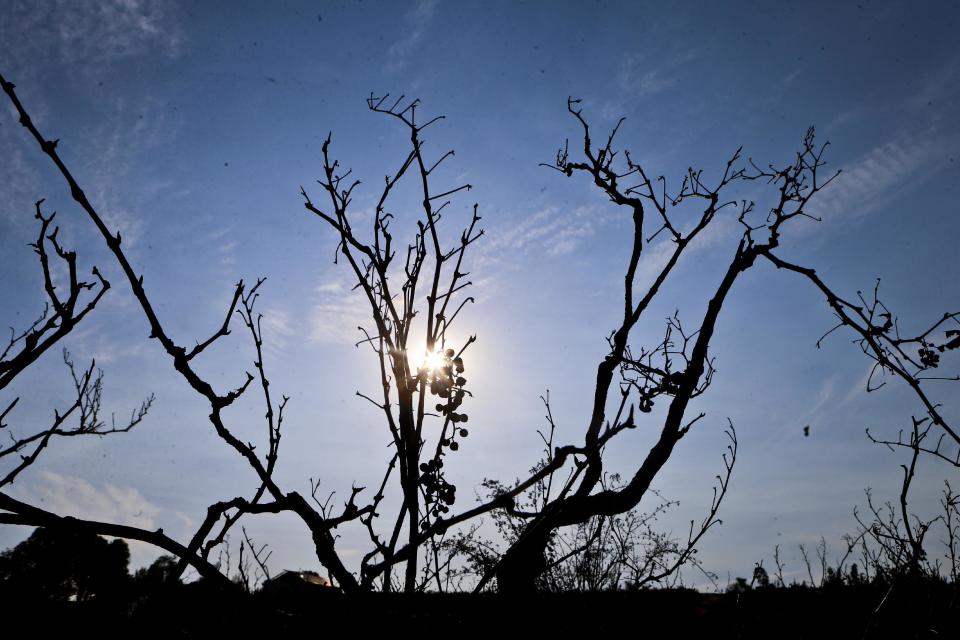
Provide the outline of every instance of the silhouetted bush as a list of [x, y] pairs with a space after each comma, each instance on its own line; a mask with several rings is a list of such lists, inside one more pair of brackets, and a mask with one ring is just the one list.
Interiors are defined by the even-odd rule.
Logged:
[[55, 529], [39, 528], [32, 533], [29, 538], [0, 555], [0, 589], [6, 594], [13, 594], [20, 599], [68, 600], [85, 601], [97, 599], [110, 599], [118, 597], [129, 584], [128, 566], [130, 555], [128, 545], [122, 540], [108, 541], [94, 534]]

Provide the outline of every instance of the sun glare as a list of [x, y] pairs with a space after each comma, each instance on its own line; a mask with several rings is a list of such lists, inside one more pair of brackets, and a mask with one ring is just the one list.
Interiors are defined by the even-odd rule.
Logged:
[[431, 352], [425, 352], [418, 368], [426, 368], [433, 372], [437, 371], [444, 365], [444, 356], [442, 352], [436, 351]]

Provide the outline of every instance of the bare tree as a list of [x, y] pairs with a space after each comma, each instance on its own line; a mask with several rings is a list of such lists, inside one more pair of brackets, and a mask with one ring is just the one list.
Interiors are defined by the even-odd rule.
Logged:
[[[866, 511], [853, 510], [857, 526], [855, 534], [847, 536], [848, 550], [859, 544], [865, 575], [886, 586], [886, 591], [874, 609], [874, 616], [883, 608], [896, 590], [918, 593], [943, 580], [957, 586], [957, 540], [960, 503], [948, 480], [944, 482], [940, 503], [941, 511], [935, 515], [922, 517], [911, 509], [910, 496], [919, 463], [924, 456], [934, 451], [933, 459], [943, 459], [940, 441], [931, 449], [924, 443], [931, 434], [931, 420], [913, 417], [911, 430], [905, 438], [902, 433], [896, 442], [905, 442], [910, 454], [907, 464], [900, 465], [903, 473], [897, 502], [887, 501], [881, 505], [876, 502], [870, 488], [866, 489]], [[935, 551], [938, 542], [943, 551], [942, 556]], [[842, 571], [842, 562], [835, 573]], [[943, 535], [937, 541], [936, 534]]]
[[[46, 352], [71, 332], [96, 306], [110, 286], [95, 266], [91, 271], [97, 282], [87, 282], [79, 279], [76, 253], [63, 248], [58, 240], [59, 227], [53, 226], [55, 214], [44, 216], [41, 206], [44, 200], [35, 202], [35, 219], [39, 221], [38, 238], [31, 246], [38, 257], [44, 290], [47, 300], [40, 315], [24, 329], [10, 328], [10, 336], [0, 356], [0, 390], [4, 389]], [[135, 416], [126, 427], [106, 427], [99, 417], [103, 376], [95, 370], [95, 362], [83, 372], [78, 372], [65, 349], [63, 359], [71, 374], [76, 394], [74, 402], [64, 410], [55, 412], [51, 427], [16, 436], [5, 421], [14, 410], [20, 398], [16, 396], [0, 413], [0, 429], [6, 429], [10, 442], [0, 449], [0, 459], [20, 455], [20, 460], [0, 478], [0, 487], [10, 484], [26, 468], [34, 462], [54, 437], [90, 434], [103, 434], [129, 430], [146, 414], [153, 397], [145, 401], [139, 416]], [[55, 272], [65, 270], [67, 292], [65, 296], [57, 292]], [[50, 247], [60, 264], [51, 264]], [[79, 414], [76, 426], [68, 426], [75, 414]]]
[[[461, 293], [470, 286], [469, 273], [461, 270], [466, 250], [484, 234], [477, 226], [480, 218], [475, 204], [466, 224], [451, 244], [446, 242], [439, 223], [450, 214], [451, 197], [472, 187], [468, 184], [436, 189], [431, 186], [431, 176], [440, 164], [455, 154], [452, 150], [431, 161], [424, 158], [422, 132], [444, 116], [418, 121], [419, 101], [369, 96], [368, 109], [398, 121], [409, 133], [410, 150], [393, 174], [385, 176], [369, 234], [358, 232], [351, 223], [351, 197], [360, 180], [350, 180], [351, 170], [343, 171], [330, 154], [331, 136], [323, 144], [323, 176], [319, 181], [329, 204], [315, 204], [301, 187], [305, 208], [332, 227], [339, 236], [338, 253], [345, 258], [368, 303], [373, 325], [357, 345], [369, 345], [377, 357], [381, 386], [376, 399], [356, 391], [383, 412], [394, 452], [367, 515], [363, 516], [373, 547], [361, 564], [362, 582], [369, 587], [382, 571], [383, 589], [391, 587], [390, 567], [405, 522], [407, 544], [416, 549], [421, 543], [421, 534], [448, 513], [456, 498], [456, 487], [445, 478], [443, 458], [459, 449], [461, 441], [468, 436], [467, 417], [460, 407], [468, 396], [463, 355], [476, 337], [452, 348], [446, 335], [464, 307], [474, 299]], [[412, 239], [401, 250], [401, 263], [397, 258], [391, 198], [395, 187], [407, 174], [416, 181], [422, 200]], [[375, 526], [376, 509], [396, 466], [403, 497], [391, 531], [379, 532]], [[418, 553], [411, 553], [405, 559], [404, 590], [416, 589]], [[442, 424], [436, 439], [426, 442], [425, 421], [438, 415]], [[413, 344], [415, 322], [424, 324], [421, 342]], [[385, 564], [379, 572], [369, 570], [371, 560], [380, 557]]]
[[[371, 326], [362, 328], [358, 346], [371, 351], [380, 377], [377, 393], [356, 392], [380, 412], [391, 448], [370, 490], [355, 484], [341, 507], [317, 496], [319, 483], [311, 483], [311, 497], [281, 487], [274, 476], [287, 397], [275, 401], [266, 370], [260, 317], [255, 308], [263, 280], [250, 287], [237, 283], [225, 317], [209, 337], [188, 348], [168, 334], [142, 279], [125, 253], [120, 235], [109, 228], [58, 154], [57, 143], [42, 136], [7, 80], [0, 81], [25, 128], [61, 173], [76, 201], [113, 255], [156, 339], [177, 372], [208, 403], [211, 428], [248, 465], [254, 480], [248, 493], [213, 503], [192, 538], [184, 545], [162, 533], [104, 523], [62, 518], [0, 493], [0, 523], [78, 528], [150, 542], [179, 557], [181, 572], [187, 565], [231, 585], [210, 559], [236, 524], [249, 514], [291, 512], [302, 521], [313, 541], [317, 558], [344, 591], [394, 588], [393, 567], [403, 566], [403, 590], [443, 586], [441, 576], [446, 569], [458, 526], [474, 527], [483, 516], [508, 517], [514, 528], [506, 550], [489, 556], [475, 586], [513, 593], [534, 591], [544, 573], [574, 563], [593, 563], [591, 585], [609, 584], [611, 572], [628, 567], [638, 581], [663, 580], [693, 558], [697, 542], [716, 524], [719, 507], [728, 487], [737, 444], [732, 422], [727, 423], [732, 444], [705, 518], [691, 527], [685, 543], [663, 543], [653, 563], [625, 553], [629, 544], [612, 545], [625, 554], [622, 562], [598, 565], [589, 558], [611, 538], [637, 531], [627, 516], [652, 492], [651, 485], [679, 443], [706, 415], [690, 412], [690, 403], [708, 390], [715, 371], [709, 347], [721, 312], [738, 277], [762, 261], [804, 278], [823, 293], [839, 324], [853, 331], [877, 370], [901, 379], [915, 392], [939, 435], [960, 442], [923, 385], [942, 352], [957, 347], [957, 313], [949, 313], [916, 337], [902, 338], [895, 318], [879, 301], [851, 303], [836, 295], [813, 269], [787, 262], [776, 254], [782, 235], [799, 219], [817, 220], [808, 210], [811, 199], [837, 176], [823, 176], [825, 145], [817, 145], [811, 128], [790, 163], [762, 168], [734, 152], [713, 181], [691, 168], [674, 190], [664, 177], [651, 179], [644, 168], [614, 146], [619, 123], [598, 147], [577, 99], [568, 101], [568, 110], [580, 128], [583, 148], [575, 160], [566, 144], [549, 166], [567, 177], [583, 174], [633, 221], [631, 251], [623, 274], [623, 315], [608, 338], [609, 351], [596, 367], [591, 418], [583, 427], [582, 443], [554, 446], [552, 414], [547, 403], [551, 435], [545, 438], [546, 456], [526, 476], [509, 485], [500, 484], [478, 505], [455, 512], [457, 491], [444, 470], [469, 434], [463, 405], [469, 398], [464, 355], [475, 336], [454, 343], [451, 328], [469, 302], [466, 251], [483, 235], [477, 206], [467, 207], [461, 223], [445, 224], [456, 216], [453, 198], [471, 185], [433, 186], [434, 172], [454, 151], [427, 159], [422, 133], [443, 117], [421, 118], [419, 101], [369, 96], [368, 109], [395, 122], [409, 135], [410, 149], [381, 185], [372, 221], [362, 229], [351, 207], [359, 181], [332, 156], [330, 135], [322, 145], [321, 203], [301, 188], [305, 208], [337, 233], [336, 260], [344, 260], [369, 308]], [[650, 345], [631, 345], [631, 334], [697, 237], [724, 215], [734, 216], [743, 231], [694, 329], [678, 313], [667, 319], [662, 340]], [[194, 360], [227, 335], [237, 314], [253, 346], [253, 367], [232, 390], [219, 391], [195, 369]], [[660, 403], [666, 405], [658, 437], [645, 457], [618, 482], [611, 482], [603, 454], [622, 433], [633, 428]], [[241, 440], [231, 428], [225, 410], [256, 386], [265, 410], [264, 448]], [[354, 574], [337, 552], [335, 531], [350, 522], [364, 527], [372, 545]], [[636, 274], [647, 247], [659, 237], [667, 238], [671, 250], [648, 287], [639, 289]], [[753, 203], [729, 197], [732, 185], [746, 181], [768, 185], [775, 201], [765, 216], [756, 214]], [[419, 200], [415, 215], [397, 210], [394, 197], [401, 180], [413, 181]], [[241, 560], [241, 582], [251, 584], [252, 561], [267, 575], [264, 548], [244, 540], [254, 559]], [[571, 526], [573, 533], [559, 552], [553, 541]], [[697, 207], [693, 220], [681, 220], [679, 210]], [[435, 431], [424, 428], [431, 419], [440, 427]]]
[[[64, 248], [58, 240], [59, 229], [54, 223], [55, 214], [45, 215], [42, 210], [43, 199], [35, 203], [35, 218], [39, 223], [39, 231], [36, 241], [30, 245], [38, 257], [44, 292], [47, 299], [41, 314], [21, 331], [11, 327], [9, 338], [0, 355], [0, 391], [5, 389], [52, 347], [62, 341], [97, 305], [111, 286], [97, 268], [92, 267], [93, 283], [80, 279], [76, 253]], [[112, 416], [109, 426], [101, 416], [103, 376], [93, 360], [86, 369], [78, 369], [67, 351], [63, 348], [62, 357], [73, 383], [73, 400], [67, 407], [55, 410], [49, 426], [37, 429], [19, 428], [5, 422], [12, 416], [21, 397], [16, 396], [0, 412], [0, 432], [7, 437], [7, 442], [0, 446], [0, 461], [11, 464], [0, 474], [0, 488], [12, 484], [23, 471], [35, 462], [52, 441], [58, 438], [88, 435], [105, 435], [126, 432], [142, 422], [155, 398], [151, 394], [125, 423], [118, 424]], [[58, 286], [67, 288], [65, 295], [58, 292]]]
[[[740, 149], [731, 156], [715, 183], [707, 183], [702, 171], [689, 170], [675, 193], [668, 192], [666, 179], [651, 180], [642, 166], [634, 162], [629, 152], [616, 152], [614, 142], [620, 122], [600, 147], [594, 147], [591, 131], [577, 100], [569, 100], [568, 110], [581, 126], [583, 160], [571, 160], [568, 142], [549, 166], [567, 176], [583, 172], [614, 204], [627, 210], [633, 222], [632, 248], [624, 276], [622, 321], [609, 337], [610, 352], [597, 366], [593, 410], [585, 429], [583, 446], [565, 449], [577, 459], [575, 470], [561, 490], [540, 509], [528, 515], [523, 531], [503, 556], [495, 570], [499, 589], [510, 592], [530, 591], [546, 566], [545, 549], [554, 529], [599, 517], [631, 511], [649, 491], [651, 482], [669, 458], [675, 446], [704, 415], [687, 416], [688, 404], [708, 389], [714, 371], [708, 348], [722, 307], [738, 276], [753, 266], [757, 258], [778, 247], [781, 230], [794, 218], [807, 217], [806, 204], [830, 179], [817, 181], [824, 149], [816, 147], [811, 129], [793, 163], [780, 171], [740, 167]], [[668, 319], [663, 342], [650, 347], [630, 348], [629, 336], [691, 243], [727, 208], [735, 207], [744, 231], [728, 267], [707, 306], [706, 314], [695, 331], [685, 329], [678, 315]], [[664, 397], [669, 405], [659, 439], [639, 466], [620, 488], [603, 488], [600, 482], [603, 477], [603, 451], [613, 437], [635, 425], [634, 405], [643, 413], [650, 413], [654, 403]], [[778, 187], [779, 201], [762, 225], [749, 222], [754, 204], [724, 199], [728, 186], [743, 180], [764, 180]], [[662, 233], [674, 243], [672, 253], [646, 291], [636, 291], [636, 273], [645, 247]], [[688, 231], [674, 218], [674, 210], [688, 202], [704, 203]], [[610, 419], [606, 412], [611, 394], [619, 395], [616, 412]], [[648, 208], [654, 217], [652, 233], [644, 233]]]
[[[288, 511], [299, 515], [313, 537], [318, 557], [344, 589], [356, 588], [357, 582], [334, 551], [334, 539], [329, 530], [338, 522], [338, 516], [326, 518], [296, 491], [284, 492], [272, 478], [277, 459], [285, 399], [276, 404], [271, 395], [263, 361], [260, 319], [254, 309], [262, 279], [248, 290], [242, 281], [236, 285], [225, 319], [209, 337], [188, 348], [180, 345], [167, 333], [145, 289], [143, 277], [137, 273], [124, 252], [120, 233], [111, 231], [57, 153], [57, 140], [49, 140], [42, 136], [15, 93], [15, 86], [0, 75], [0, 85], [17, 111], [21, 123], [56, 167], [70, 188], [71, 195], [98, 232], [115, 259], [150, 327], [151, 338], [157, 340], [171, 360], [174, 368], [210, 406], [209, 420], [218, 436], [241, 456], [253, 471], [258, 483], [249, 498], [235, 497], [211, 505], [198, 531], [186, 545], [172, 539], [161, 530], [149, 531], [130, 526], [60, 516], [0, 492], [0, 523], [63, 528], [140, 540], [153, 544], [180, 558], [180, 572], [189, 564], [202, 575], [230, 588], [234, 585], [209, 559], [210, 554], [222, 541], [243, 514]], [[192, 361], [218, 340], [230, 334], [230, 325], [235, 313], [239, 314], [253, 342], [255, 375], [248, 372], [237, 388], [220, 393], [194, 369]], [[258, 381], [266, 408], [267, 448], [263, 457], [255, 451], [256, 445], [241, 440], [229, 429], [223, 412], [249, 389], [254, 380]], [[76, 322], [76, 300], [81, 290], [90, 286], [76, 283], [66, 306], [58, 300], [52, 305], [64, 324]], [[42, 320], [26, 332], [24, 352], [36, 351], [38, 331], [46, 328]], [[75, 282], [74, 259], [65, 251], [63, 257], [70, 265], [71, 283]], [[24, 356], [19, 371], [37, 357]], [[41, 252], [41, 259], [47, 283], [45, 253]], [[352, 519], [348, 508], [340, 520]], [[50, 435], [62, 435], [56, 425]], [[47, 291], [55, 299], [52, 286]]]
[[[711, 528], [721, 523], [717, 514], [729, 486], [737, 453], [736, 434], [731, 424], [727, 434], [730, 440], [727, 453], [723, 454], [724, 474], [718, 475], [710, 507], [700, 523], [691, 519], [686, 539], [681, 540], [657, 528], [658, 519], [679, 503], [664, 498], [654, 489], [649, 490], [656, 502], [647, 513], [634, 508], [621, 514], [593, 516], [585, 521], [557, 529], [545, 548], [546, 567], [537, 580], [537, 589], [543, 591], [591, 591], [627, 588], [637, 589], [655, 585], [677, 585], [681, 578], [680, 568], [690, 564], [710, 581], [715, 582], [716, 577], [698, 562], [696, 545]], [[447, 571], [459, 579], [472, 581], [472, 590], [482, 590], [492, 580], [503, 553], [502, 545], [495, 540], [486, 540], [472, 529], [446, 541], [444, 567], [452, 567], [454, 558], [459, 558], [461, 567], [458, 571]], [[508, 547], [518, 540], [530, 516], [549, 505], [554, 495], [551, 476], [539, 480], [526, 494], [506, 509], [494, 511], [491, 515], [498, 535]], [[556, 429], [547, 395], [541, 398], [546, 408], [546, 419], [550, 427], [546, 434], [539, 432], [545, 446], [545, 459], [529, 471], [534, 474], [552, 459]], [[491, 501], [509, 491], [509, 487], [498, 481], [489, 479], [483, 482]], [[605, 474], [600, 483], [602, 490], [614, 490], [624, 485], [618, 474]]]
[[[628, 151], [620, 152], [613, 147], [622, 119], [601, 145], [594, 146], [589, 125], [583, 115], [579, 100], [569, 100], [568, 109], [582, 130], [582, 160], [571, 160], [568, 142], [549, 166], [567, 176], [584, 173], [604, 195], [631, 215], [634, 228], [631, 254], [624, 275], [624, 318], [609, 340], [610, 352], [597, 368], [593, 413], [584, 433], [584, 446], [570, 451], [581, 457], [563, 490], [539, 510], [526, 515], [528, 523], [494, 570], [501, 591], [530, 591], [547, 565], [545, 551], [554, 529], [630, 510], [639, 503], [677, 444], [704, 415], [686, 416], [690, 401], [707, 390], [714, 372], [708, 349], [722, 308], [737, 278], [755, 265], [758, 258], [807, 279], [824, 295], [840, 326], [853, 330], [864, 353], [875, 361], [874, 371], [900, 378], [914, 391], [941, 436], [930, 453], [943, 457], [940, 444], [945, 438], [960, 444], [960, 439], [925, 391], [926, 372], [939, 364], [939, 353], [960, 346], [957, 329], [947, 329], [944, 341], [934, 345], [933, 336], [944, 326], [957, 326], [959, 313], [946, 313], [919, 335], [904, 338], [892, 313], [875, 296], [869, 304], [860, 294], [856, 304], [839, 297], [811, 268], [790, 263], [777, 255], [781, 235], [795, 219], [819, 220], [808, 212], [810, 200], [840, 173], [822, 176], [826, 145], [817, 146], [811, 127], [793, 161], [785, 166], [762, 168], [752, 161], [740, 167], [740, 149], [733, 154], [714, 183], [707, 182], [702, 171], [690, 169], [675, 192], [669, 190], [664, 176], [652, 180], [643, 166], [635, 162]], [[677, 316], [668, 320], [664, 342], [635, 352], [629, 346], [630, 334], [692, 241], [726, 208], [735, 208], [744, 232], [696, 330], [685, 332]], [[654, 400], [664, 396], [669, 404], [659, 437], [631, 478], [621, 487], [612, 490], [598, 486], [603, 475], [603, 450], [612, 436], [634, 425], [633, 405], [624, 418], [624, 408], [631, 393], [639, 410], [648, 413]], [[668, 259], [645, 292], [635, 291], [636, 270], [646, 245], [662, 233], [674, 244]], [[773, 186], [775, 201], [764, 217], [757, 221], [753, 203], [724, 198], [730, 184], [743, 181], [762, 182]], [[674, 216], [681, 204], [702, 202], [700, 212], [686, 228]], [[620, 371], [619, 408], [611, 421], [605, 413], [616, 372]], [[645, 235], [648, 212], [653, 218], [652, 233]]]

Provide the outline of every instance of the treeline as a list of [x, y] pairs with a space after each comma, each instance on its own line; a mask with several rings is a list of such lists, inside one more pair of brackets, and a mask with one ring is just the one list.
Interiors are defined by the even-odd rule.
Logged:
[[712, 637], [768, 638], [885, 637], [960, 637], [960, 589], [949, 577], [918, 572], [896, 574], [864, 570], [855, 562], [840, 570], [828, 566], [821, 579], [787, 583], [758, 564], [749, 580], [740, 577], [718, 593], [701, 593], [687, 588], [633, 588], [545, 593], [523, 598], [486, 593], [366, 594], [346, 595], [309, 572], [288, 572], [301, 580], [283, 580], [283, 574], [252, 588], [239, 570], [234, 574], [235, 590], [226, 590], [218, 583], [202, 579], [185, 583], [178, 578], [175, 558], [162, 556], [149, 566], [129, 573], [129, 548], [123, 540], [108, 541], [94, 534], [67, 534], [42, 527], [20, 544], [0, 554], [0, 595], [6, 628], [28, 628], [38, 637], [69, 630], [95, 633], [100, 637], [128, 636], [132, 633], [184, 637], [271, 632], [391, 631], [416, 626], [433, 635], [456, 632], [493, 632], [506, 626], [513, 632], [559, 634], [613, 631], [632, 628], [645, 633], [708, 634]]

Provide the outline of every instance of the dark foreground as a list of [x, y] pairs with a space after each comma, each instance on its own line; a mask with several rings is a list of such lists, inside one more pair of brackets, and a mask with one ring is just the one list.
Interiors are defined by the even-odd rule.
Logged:
[[41, 602], [6, 593], [0, 603], [3, 627], [0, 637], [80, 637], [150, 637], [187, 638], [299, 634], [355, 634], [413, 632], [420, 636], [530, 634], [565, 637], [584, 634], [627, 633], [631, 636], [735, 638], [960, 638], [960, 605], [957, 588], [947, 585], [895, 589], [875, 613], [887, 590], [877, 585], [818, 589], [797, 588], [759, 589], [739, 593], [705, 594], [687, 590], [554, 594], [523, 598], [509, 598], [493, 595], [446, 594], [345, 596], [328, 589], [308, 594], [277, 594], [230, 595], [195, 584], [175, 585], [147, 594], [128, 593], [108, 601], [72, 602]]

